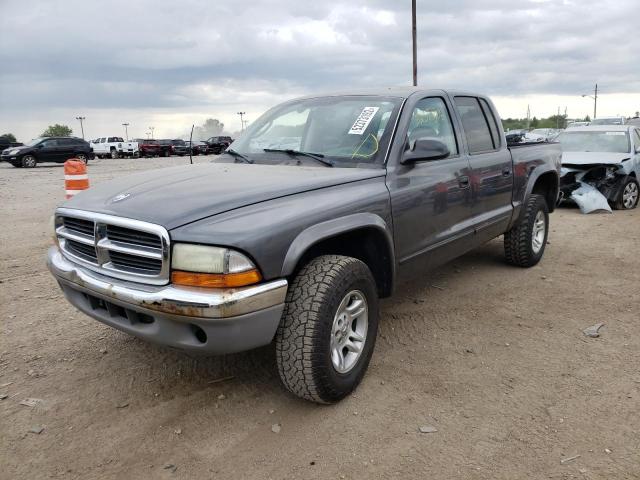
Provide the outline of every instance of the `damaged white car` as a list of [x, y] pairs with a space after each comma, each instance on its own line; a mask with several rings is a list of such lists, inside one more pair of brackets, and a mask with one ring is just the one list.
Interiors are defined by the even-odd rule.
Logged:
[[561, 192], [565, 200], [569, 199], [577, 203], [583, 213], [589, 213], [597, 211], [611, 211], [611, 206], [615, 209], [633, 209], [638, 205], [640, 190], [638, 180], [640, 173], [640, 128], [632, 125], [602, 125], [566, 129], [557, 139], [561, 143], [563, 152], [562, 163]]

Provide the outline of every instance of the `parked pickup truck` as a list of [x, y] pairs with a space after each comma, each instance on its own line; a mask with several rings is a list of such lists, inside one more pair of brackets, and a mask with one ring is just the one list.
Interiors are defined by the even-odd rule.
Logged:
[[109, 157], [113, 159], [128, 157], [139, 157], [139, 152], [138, 143], [134, 142], [124, 141], [122, 137], [101, 137], [90, 142], [90, 144], [96, 157], [101, 158]]
[[138, 145], [139, 149], [139, 157], [147, 157], [160, 156], [162, 153], [162, 149], [157, 140], [151, 139], [135, 139]]
[[67, 202], [54, 213], [56, 245], [48, 251], [48, 266], [70, 302], [83, 312], [104, 323], [145, 340], [193, 352], [220, 354], [250, 349], [275, 342], [276, 361], [283, 384], [297, 396], [320, 403], [336, 402], [352, 391], [363, 378], [373, 352], [378, 327], [379, 298], [390, 296], [405, 280], [424, 277], [426, 271], [503, 234], [507, 263], [526, 268], [538, 264], [545, 250], [549, 228], [548, 220], [558, 198], [561, 152], [558, 143], [541, 143], [508, 149], [497, 112], [487, 96], [439, 90], [387, 89], [376, 92], [303, 98], [278, 105], [259, 118], [215, 162], [143, 172], [93, 186]]

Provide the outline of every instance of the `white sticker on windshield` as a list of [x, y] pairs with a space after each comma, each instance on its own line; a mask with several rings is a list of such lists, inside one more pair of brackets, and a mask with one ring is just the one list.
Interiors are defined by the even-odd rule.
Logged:
[[365, 107], [360, 114], [348, 132], [350, 134], [362, 135], [365, 131], [379, 109], [379, 107]]
[[608, 131], [604, 134], [609, 135], [623, 136], [626, 135], [626, 132], [620, 131]]

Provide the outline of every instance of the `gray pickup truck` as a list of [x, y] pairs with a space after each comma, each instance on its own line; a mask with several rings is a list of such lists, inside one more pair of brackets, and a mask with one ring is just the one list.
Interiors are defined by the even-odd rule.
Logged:
[[274, 343], [282, 383], [297, 396], [321, 403], [336, 402], [352, 391], [364, 376], [374, 348], [378, 328], [379, 298], [389, 297], [398, 285], [503, 234], [506, 261], [520, 267], [534, 266], [544, 254], [548, 231], [548, 217], [558, 199], [561, 151], [558, 145], [541, 143], [508, 148], [498, 114], [487, 96], [439, 90], [385, 89], [378, 92], [308, 97], [287, 102], [266, 112], [214, 162], [148, 171], [97, 185], [71, 199], [54, 212], [55, 244], [48, 252], [48, 266], [70, 302], [82, 312], [110, 326], [149, 341], [187, 351], [221, 355]]

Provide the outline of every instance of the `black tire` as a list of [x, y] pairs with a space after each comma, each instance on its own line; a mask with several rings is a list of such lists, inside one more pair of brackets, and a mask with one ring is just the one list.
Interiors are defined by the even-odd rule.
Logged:
[[[549, 213], [547, 204], [544, 195], [531, 194], [527, 202], [523, 207], [524, 211], [516, 224], [504, 236], [504, 247], [506, 260], [509, 264], [526, 268], [536, 265], [541, 259], [544, 253], [547, 241], [549, 228]], [[542, 219], [544, 224], [544, 231], [541, 239], [536, 240], [534, 227], [539, 219]]]
[[21, 162], [17, 161], [13, 162], [10, 162], [13, 167], [17, 168], [21, 168], [23, 167]]
[[113, 147], [110, 151], [110, 158], [113, 159], [118, 159], [119, 157], [117, 150], [114, 148]]
[[[294, 278], [288, 291], [283, 316], [276, 334], [276, 354], [278, 370], [284, 386], [292, 393], [304, 399], [319, 403], [330, 404], [342, 399], [357, 387], [366, 372], [374, 347], [377, 334], [379, 309], [375, 281], [368, 267], [358, 259], [342, 256], [328, 255], [318, 257], [309, 262]], [[332, 360], [332, 341], [337, 310], [343, 300], [355, 291], [364, 298], [367, 311], [366, 334], [359, 353], [346, 373], [339, 373]], [[353, 330], [344, 328], [350, 341]], [[351, 327], [362, 320], [358, 318]]]
[[21, 163], [22, 167], [27, 168], [35, 168], [37, 164], [37, 160], [35, 156], [31, 155], [24, 155], [21, 159]]
[[640, 199], [640, 184], [636, 178], [629, 176], [625, 180], [620, 190], [619, 198], [613, 203], [613, 208], [617, 210], [630, 210], [636, 208]]
[[86, 165], [88, 162], [88, 158], [85, 154], [81, 153], [78, 153], [73, 157], [79, 160], [84, 162]]

